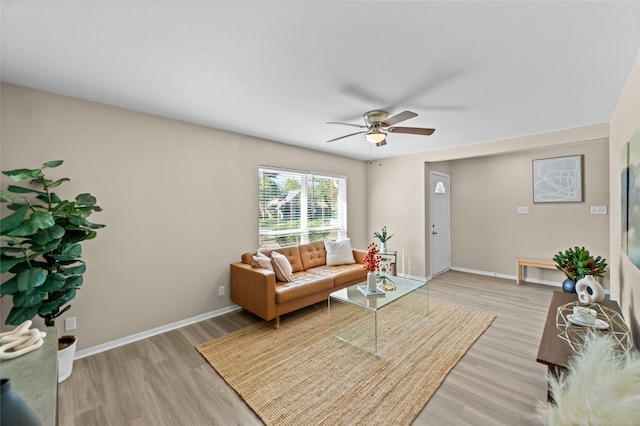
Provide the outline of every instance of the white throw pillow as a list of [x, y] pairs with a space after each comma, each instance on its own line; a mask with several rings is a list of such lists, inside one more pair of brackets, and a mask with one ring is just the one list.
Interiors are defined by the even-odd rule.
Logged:
[[253, 256], [252, 266], [274, 271], [271, 260], [271, 258], [260, 252], [258, 252], [256, 256]]
[[326, 253], [326, 265], [336, 265], [351, 264], [355, 263], [355, 260], [349, 238], [339, 241], [335, 241], [325, 240], [324, 242]]
[[277, 252], [273, 251], [271, 254], [271, 258], [274, 272], [278, 281], [284, 281], [289, 282], [293, 281], [292, 271], [292, 267], [287, 257]]

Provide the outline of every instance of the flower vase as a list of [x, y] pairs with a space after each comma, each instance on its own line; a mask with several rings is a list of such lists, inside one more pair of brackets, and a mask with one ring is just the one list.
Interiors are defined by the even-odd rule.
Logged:
[[592, 275], [586, 275], [585, 277], [577, 281], [575, 286], [575, 290], [578, 295], [578, 299], [581, 303], [585, 304], [598, 303], [603, 301], [605, 297], [604, 290], [602, 286], [596, 281]]
[[387, 249], [386, 242], [381, 242], [380, 254], [381, 253], [386, 253], [387, 251]]
[[367, 274], [367, 289], [369, 292], [373, 292], [377, 291], [377, 285], [376, 275], [375, 271], [369, 271]]

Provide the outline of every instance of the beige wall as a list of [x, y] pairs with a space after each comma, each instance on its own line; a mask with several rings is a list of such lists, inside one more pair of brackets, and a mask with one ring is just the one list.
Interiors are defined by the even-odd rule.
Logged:
[[611, 275], [612, 279], [611, 292], [611, 297], [620, 302], [623, 315], [631, 326], [636, 346], [640, 347], [640, 270], [631, 263], [626, 255], [621, 253], [621, 160], [622, 148], [636, 131], [640, 130], [640, 50], [627, 82], [621, 94], [610, 124], [610, 175], [611, 213], [610, 217]]
[[[93, 192], [104, 211], [93, 216], [95, 222], [107, 224], [96, 239], [85, 244], [83, 257], [88, 266], [84, 284], [66, 316], [77, 316], [79, 349], [88, 348], [231, 306], [228, 288], [229, 263], [238, 261], [241, 253], [257, 247], [257, 171], [260, 164], [317, 171], [348, 176], [348, 231], [355, 247], [366, 247], [366, 163], [285, 145], [25, 88], [3, 84], [1, 88], [2, 118], [1, 170], [25, 167], [34, 168], [49, 160], [64, 159], [66, 164], [54, 170], [52, 177], [69, 177], [73, 180], [61, 187], [59, 193], [74, 196], [82, 192]], [[2, 298], [2, 324], [8, 314], [9, 298]], [[227, 286], [226, 296], [218, 297], [218, 286]], [[56, 324], [61, 331], [64, 322], [60, 318]]]
[[383, 226], [387, 226], [388, 232], [394, 235], [387, 244], [387, 250], [396, 250], [398, 254], [397, 272], [402, 272], [401, 267], [402, 255], [404, 251], [405, 261], [405, 273], [418, 276], [424, 276], [424, 210], [422, 205], [423, 197], [416, 197], [416, 189], [422, 187], [423, 177], [423, 169], [413, 162], [408, 168], [405, 162], [394, 159], [368, 162], [368, 181], [367, 190], [368, 208], [369, 242], [380, 242], [373, 239], [373, 231], [380, 231]]
[[[482, 144], [466, 147], [376, 161], [368, 169], [368, 203], [370, 232], [385, 224], [395, 235], [389, 245], [391, 249], [405, 250], [406, 256], [411, 256], [413, 275], [429, 276], [428, 217], [429, 203], [424, 191], [428, 186], [429, 170], [437, 170], [451, 175], [452, 267], [515, 276], [515, 257], [520, 256], [550, 257], [558, 251], [576, 244], [587, 246], [591, 251], [606, 258], [608, 254], [608, 216], [590, 216], [590, 205], [608, 205], [608, 158], [607, 141], [609, 130], [607, 123], [587, 127]], [[532, 203], [532, 180], [531, 163], [533, 159], [576, 154], [585, 154], [585, 202], [542, 205]], [[531, 278], [555, 282], [563, 279], [560, 272], [531, 270], [528, 274]], [[530, 215], [516, 215], [516, 206], [530, 206]]]
[[[451, 161], [451, 180], [452, 266], [507, 275], [516, 275], [516, 256], [550, 258], [559, 251], [576, 246], [584, 246], [593, 254], [607, 258], [609, 251], [609, 218], [605, 215], [590, 215], [590, 206], [608, 206], [609, 200], [608, 175], [608, 145], [606, 141], [579, 143], [499, 155]], [[532, 161], [536, 159], [583, 154], [583, 203], [533, 203], [532, 184]], [[526, 272], [527, 277], [560, 283], [565, 278], [561, 272], [528, 268]], [[527, 206], [530, 214], [516, 214], [517, 206]]]

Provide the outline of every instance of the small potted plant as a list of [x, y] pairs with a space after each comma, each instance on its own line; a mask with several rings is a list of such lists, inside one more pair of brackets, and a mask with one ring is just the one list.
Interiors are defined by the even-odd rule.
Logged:
[[393, 234], [388, 235], [386, 226], [383, 226], [381, 232], [377, 232], [377, 231], [373, 233], [374, 238], [375, 238], [379, 240], [381, 244], [380, 253], [386, 253], [387, 251], [386, 242], [393, 237]]
[[564, 272], [567, 278], [563, 283], [563, 290], [567, 292], [575, 292], [575, 284], [585, 276], [589, 275], [601, 277], [606, 271], [607, 265], [606, 260], [599, 256], [594, 258], [586, 248], [582, 247], [575, 247], [557, 253], [553, 258], [556, 263], [556, 268]]
[[[76, 291], [81, 287], [86, 266], [84, 261], [80, 260], [82, 252], [81, 242], [95, 238], [97, 229], [105, 227], [86, 220], [91, 214], [102, 210], [96, 203], [96, 198], [88, 193], [80, 194], [72, 200], [63, 199], [51, 191], [70, 179], [66, 178], [51, 180], [46, 178], [43, 169], [59, 167], [64, 161], [48, 161], [39, 169], [19, 169], [1, 172], [16, 182], [25, 182], [20, 185], [9, 185], [0, 192], [0, 201], [7, 204], [7, 208], [11, 213], [2, 218], [0, 233], [3, 243], [0, 258], [0, 271], [7, 276], [0, 288], [0, 297], [12, 296], [13, 305], [6, 319], [6, 324], [19, 325], [37, 316], [43, 317], [46, 327], [55, 326], [55, 319], [70, 309], [69, 303], [76, 295]], [[76, 336], [62, 336], [59, 340], [59, 381], [66, 379], [71, 373]], [[70, 353], [70, 364], [66, 363]]]

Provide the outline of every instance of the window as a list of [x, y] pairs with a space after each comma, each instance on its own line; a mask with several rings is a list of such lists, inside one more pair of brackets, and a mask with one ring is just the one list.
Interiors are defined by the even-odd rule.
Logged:
[[261, 167], [259, 171], [259, 249], [269, 249], [331, 239], [339, 240], [347, 237], [346, 218], [346, 178], [298, 171]]

